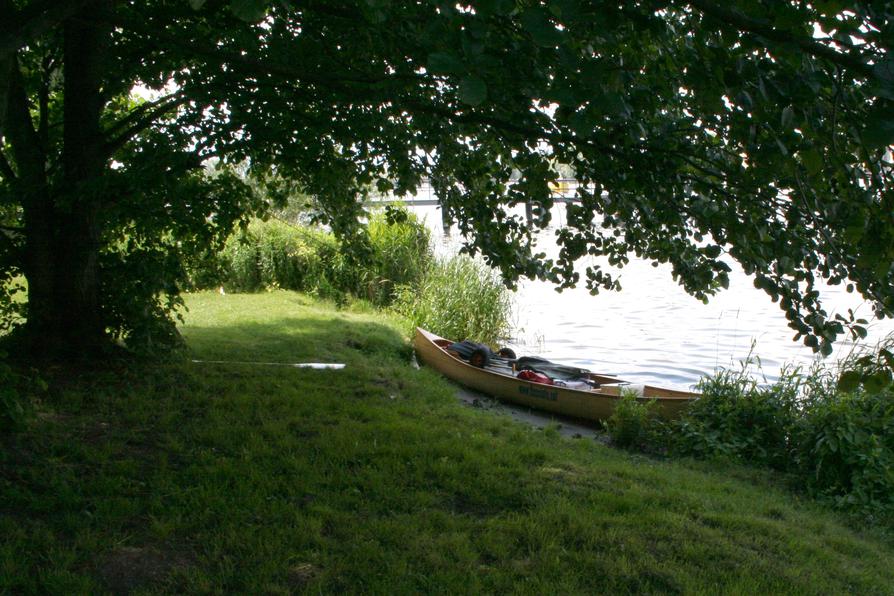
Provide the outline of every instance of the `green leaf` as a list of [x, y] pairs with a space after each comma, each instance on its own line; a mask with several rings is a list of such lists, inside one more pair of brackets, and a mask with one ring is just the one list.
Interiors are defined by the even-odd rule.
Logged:
[[885, 369], [868, 376], [864, 380], [864, 384], [868, 392], [873, 393], [879, 393], [890, 385], [892, 381], [891, 371], [886, 369]]
[[475, 77], [468, 77], [461, 81], [458, 91], [459, 97], [462, 102], [472, 106], [480, 105], [487, 97], [487, 85], [481, 78]]
[[468, 35], [462, 37], [461, 44], [463, 49], [463, 53], [467, 56], [471, 57], [475, 57], [483, 54], [485, 47], [484, 43]]
[[206, 1], [207, 0], [188, 0], [190, 5], [192, 9], [197, 11], [201, 9], [204, 5]]
[[781, 116], [781, 128], [789, 128], [793, 122], [794, 116], [794, 111], [791, 106], [788, 106], [783, 109]]
[[863, 141], [869, 148], [880, 148], [885, 147], [894, 143], [894, 118], [890, 117], [893, 108], [886, 103], [881, 101], [882, 105], [876, 105], [871, 112], [867, 115], [863, 132]]
[[268, 4], [267, 0], [230, 0], [230, 9], [236, 17], [243, 21], [253, 23], [261, 21], [266, 15]]
[[721, 247], [717, 245], [708, 245], [702, 249], [702, 251], [706, 257], [714, 259], [720, 256], [721, 252]]
[[813, 176], [822, 172], [824, 165], [823, 156], [816, 148], [811, 148], [799, 153], [801, 162], [808, 174]]
[[427, 62], [427, 69], [431, 74], [449, 75], [461, 73], [464, 69], [463, 63], [459, 58], [452, 54], [444, 52], [436, 52], [429, 54]]
[[569, 125], [578, 136], [585, 138], [589, 137], [594, 132], [595, 124], [591, 115], [585, 111], [581, 112], [577, 112], [570, 117], [569, 121]]
[[573, 89], [566, 87], [555, 87], [550, 89], [546, 96], [548, 100], [558, 103], [564, 106], [573, 106], [577, 104], [577, 99]]
[[887, 349], [882, 348], [879, 353], [880, 358], [884, 360], [885, 364], [891, 369], [894, 370], [894, 353]]
[[628, 112], [627, 104], [625, 103], [623, 94], [607, 92], [602, 95], [598, 102], [599, 108], [605, 113], [613, 117], [616, 116], [626, 116]]
[[551, 47], [559, 44], [561, 40], [561, 35], [549, 19], [548, 13], [541, 9], [535, 7], [524, 12], [521, 16], [521, 21], [524, 28], [531, 36], [535, 43], [544, 47]]
[[500, 15], [508, 15], [514, 8], [514, 2], [511, 0], [477, 0], [479, 1], [475, 4], [476, 10], [485, 15], [491, 14]]
[[842, 373], [838, 380], [837, 387], [839, 391], [847, 393], [855, 390], [861, 384], [862, 376], [858, 371], [850, 370]]
[[894, 58], [888, 58], [880, 62], [873, 67], [873, 74], [875, 78], [874, 85], [875, 91], [881, 96], [894, 101]]

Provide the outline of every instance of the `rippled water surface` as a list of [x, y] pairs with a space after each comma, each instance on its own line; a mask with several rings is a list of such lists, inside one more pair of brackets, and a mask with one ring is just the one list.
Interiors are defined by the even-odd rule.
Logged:
[[[787, 364], [810, 366], [815, 357], [811, 350], [792, 340], [794, 333], [787, 325], [783, 312], [765, 293], [753, 287], [751, 278], [734, 268], [729, 289], [718, 294], [706, 305], [689, 296], [672, 279], [669, 266], [654, 268], [648, 262], [633, 261], [619, 272], [622, 292], [604, 292], [592, 297], [583, 287], [558, 293], [548, 283], [525, 281], [515, 295], [513, 347], [521, 354], [537, 354], [559, 361], [622, 377], [633, 382], [657, 384], [675, 388], [689, 388], [701, 377], [720, 368], [738, 368], [751, 351], [761, 359], [761, 370], [753, 373], [771, 381], [777, 378], [781, 367]], [[894, 329], [894, 322], [873, 320], [871, 308], [858, 295], [846, 293], [841, 286], [824, 289], [827, 311], [844, 313], [851, 307], [859, 315], [870, 320], [868, 344], [873, 345]], [[440, 215], [436, 207], [414, 207], [413, 211], [425, 219], [441, 252], [448, 254], [458, 251], [460, 241], [455, 230], [446, 236], [442, 231]], [[841, 340], [828, 360], [832, 364], [852, 351], [853, 343]], [[539, 248], [548, 253], [555, 250], [551, 229], [539, 241]], [[563, 220], [563, 206], [556, 206], [553, 221], [560, 226]]]

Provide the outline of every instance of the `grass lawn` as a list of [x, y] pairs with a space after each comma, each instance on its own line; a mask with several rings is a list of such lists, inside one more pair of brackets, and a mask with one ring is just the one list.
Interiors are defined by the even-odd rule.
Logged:
[[[0, 441], [0, 593], [354, 593], [547, 594], [685, 593], [894, 594], [894, 544], [889, 529], [867, 528], [786, 490], [769, 475], [721, 465], [657, 461], [608, 448], [593, 440], [561, 438], [555, 429], [536, 430], [496, 413], [468, 408], [455, 400], [453, 387], [433, 372], [410, 367], [411, 348], [392, 323], [378, 314], [335, 310], [296, 293], [274, 292], [255, 295], [193, 294], [184, 331], [192, 359], [240, 362], [229, 364], [187, 362], [60, 375], [28, 430]], [[345, 370], [309, 370], [244, 362], [303, 362], [344, 362]]]

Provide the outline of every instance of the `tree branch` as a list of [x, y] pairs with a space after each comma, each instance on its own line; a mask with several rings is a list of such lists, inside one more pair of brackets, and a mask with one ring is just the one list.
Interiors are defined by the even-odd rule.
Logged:
[[478, 124], [491, 126], [497, 129], [531, 139], [551, 141], [572, 144], [579, 147], [586, 147], [619, 158], [624, 158], [623, 154], [609, 146], [600, 144], [592, 140], [570, 134], [554, 127], [553, 131], [526, 125], [517, 121], [508, 121], [495, 116], [474, 112], [459, 112], [432, 104], [413, 101], [395, 101], [397, 106], [406, 106], [407, 110], [422, 113], [427, 113], [465, 124]]
[[125, 116], [108, 128], [107, 132], [114, 133], [128, 127], [134, 122], [142, 118], [148, 112], [158, 107], [167, 102], [171, 102], [184, 96], [180, 90], [176, 92], [141, 104], [132, 110]]
[[354, 84], [373, 85], [402, 79], [429, 81], [426, 77], [415, 74], [370, 74], [355, 72], [332, 73], [328, 72], [313, 72], [300, 68], [293, 63], [275, 62], [271, 60], [259, 60], [242, 53], [230, 51], [211, 44], [204, 44], [194, 40], [184, 40], [183, 36], [168, 33], [162, 29], [119, 17], [106, 19], [91, 15], [91, 23], [111, 25], [125, 28], [155, 40], [164, 42], [167, 46], [184, 50], [193, 55], [200, 56], [215, 64], [226, 64], [241, 68], [252, 74], [263, 73], [280, 76], [293, 80], [298, 79], [304, 82], [329, 85], [349, 83]]
[[13, 182], [17, 180], [17, 176], [2, 151], [0, 149], [0, 173], [6, 178], [10, 181]]
[[14, 53], [20, 48], [49, 31], [88, 5], [98, 0], [44, 0], [30, 3], [21, 10], [16, 10], [11, 0], [0, 0], [0, 13], [7, 15], [0, 27], [0, 56], [4, 56]]
[[119, 149], [135, 136], [150, 126], [162, 115], [188, 102], [189, 98], [177, 93], [143, 106], [154, 106], [154, 109], [143, 109], [139, 108], [117, 123], [112, 128], [112, 132], [118, 131], [130, 124], [124, 131], [107, 141], [104, 146], [106, 153], [110, 155]]
[[795, 32], [777, 29], [769, 22], [746, 15], [735, 8], [719, 4], [711, 0], [688, 0], [686, 3], [698, 9], [703, 13], [745, 32], [753, 33], [774, 41], [785, 43], [793, 43], [809, 54], [832, 62], [850, 69], [865, 77], [873, 77], [872, 66], [866, 62], [863, 58], [840, 52], [811, 38], [806, 38]]

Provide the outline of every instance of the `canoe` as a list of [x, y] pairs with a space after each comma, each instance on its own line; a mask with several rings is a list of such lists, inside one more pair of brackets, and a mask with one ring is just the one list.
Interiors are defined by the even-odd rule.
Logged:
[[634, 391], [639, 401], [654, 401], [661, 416], [667, 418], [678, 417], [688, 404], [699, 397], [698, 393], [663, 388], [646, 385], [635, 385], [611, 376], [592, 373], [588, 375], [594, 387], [578, 389], [528, 381], [516, 378], [510, 365], [496, 363], [480, 369], [445, 350], [453, 342], [417, 327], [414, 340], [414, 347], [420, 361], [461, 385], [504, 401], [579, 419], [601, 421], [609, 417], [624, 390]]

